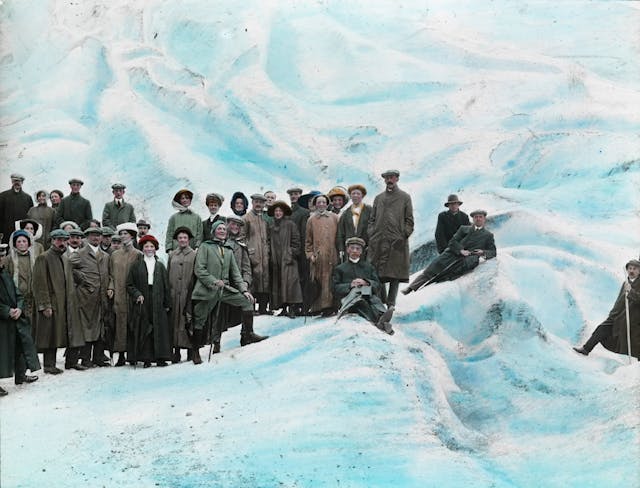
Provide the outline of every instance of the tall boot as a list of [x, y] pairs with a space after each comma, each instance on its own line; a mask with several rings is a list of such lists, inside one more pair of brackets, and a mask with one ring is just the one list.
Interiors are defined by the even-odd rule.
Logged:
[[268, 338], [268, 336], [261, 336], [254, 333], [253, 328], [253, 315], [251, 311], [242, 311], [242, 321], [241, 338], [240, 342], [241, 346], [243, 346], [261, 341]]
[[176, 347], [174, 350], [171, 360], [171, 362], [175, 364], [180, 363], [181, 359], [181, 357], [180, 348]]
[[192, 360], [195, 365], [201, 364], [202, 362], [199, 351], [202, 345], [203, 341], [204, 329], [194, 329], [192, 339], [192, 346], [193, 344], [192, 353]]

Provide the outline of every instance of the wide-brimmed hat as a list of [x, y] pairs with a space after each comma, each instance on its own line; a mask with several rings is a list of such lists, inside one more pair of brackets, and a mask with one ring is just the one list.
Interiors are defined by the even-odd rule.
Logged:
[[472, 217], [476, 215], [482, 214], [483, 215], [486, 217], [487, 215], [487, 211], [482, 209], [477, 209], [473, 211], [469, 214]]
[[628, 269], [629, 266], [632, 265], [639, 267], [640, 267], [640, 260], [636, 259], [632, 259], [628, 261], [625, 266], [625, 269]]
[[63, 221], [59, 226], [60, 229], [62, 229], [67, 226], [69, 225], [73, 227], [71, 228], [77, 229], [81, 228], [80, 227], [76, 222], [72, 221]]
[[15, 228], [16, 230], [20, 229], [24, 229], [28, 223], [32, 224], [34, 228], [34, 236], [40, 230], [41, 224], [35, 220], [31, 219], [21, 219], [23, 220], [16, 221], [15, 224]]
[[464, 203], [463, 202], [459, 200], [458, 196], [455, 194], [450, 194], [447, 199], [447, 203], [446, 201], [444, 204], [445, 207], [449, 207], [449, 205], [456, 203], [461, 205]]
[[342, 196], [345, 202], [345, 203], [349, 201], [349, 195], [347, 189], [342, 186], [334, 186], [327, 194], [328, 199], [329, 197], [329, 202], [335, 196]]
[[360, 190], [364, 197], [367, 193], [367, 192], [366, 188], [363, 185], [359, 184], [353, 184], [348, 187], [348, 190], [349, 196], [353, 190]]
[[187, 189], [183, 189], [185, 188], [181, 189], [174, 195], [173, 200], [174, 201], [178, 203], [179, 203], [180, 196], [183, 194], [187, 194], [192, 201], [193, 197], [193, 192]]
[[399, 177], [400, 175], [400, 174], [399, 170], [393, 169], [389, 169], [380, 174], [383, 178], [389, 176], [395, 176]]
[[317, 195], [321, 194], [321, 192], [317, 190], [314, 190], [306, 194], [304, 194], [300, 196], [298, 202], [299, 206], [308, 209], [310, 201]]
[[154, 246], [157, 251], [159, 248], [159, 243], [157, 239], [152, 235], [150, 234], [146, 234], [148, 235], [143, 236], [138, 242], [139, 247], [142, 248], [146, 242], [151, 242]]
[[355, 237], [356, 236], [346, 239], [345, 244], [348, 248], [349, 245], [355, 244], [359, 245], [364, 248], [366, 245], [366, 243], [363, 238]]
[[285, 202], [280, 200], [276, 200], [278, 201], [273, 202], [267, 211], [267, 214], [272, 217], [274, 216], [274, 212], [276, 208], [281, 208], [284, 213], [285, 216], [290, 216], [292, 213], [291, 207]]
[[151, 228], [151, 224], [145, 220], [144, 219], [140, 219], [135, 223], [136, 228], [139, 227], [146, 227], [149, 229]]
[[210, 201], [215, 201], [217, 200], [219, 206], [223, 206], [222, 205], [224, 201], [224, 197], [217, 193], [213, 192], [207, 194], [205, 200], [205, 205], [209, 206], [208, 205]]
[[194, 237], [192, 232], [188, 227], [184, 226], [179, 226], [174, 232], [172, 237], [173, 239], [177, 239], [178, 234], [181, 233], [186, 233], [190, 239]]
[[116, 231], [118, 234], [123, 231], [127, 231], [132, 237], [136, 237], [138, 232], [136, 224], [130, 222], [127, 222], [120, 224], [116, 227]]
[[315, 206], [317, 198], [321, 196], [325, 197], [327, 199], [327, 203], [331, 201], [327, 194], [320, 193], [315, 195], [314, 195], [311, 200], [311, 204]]

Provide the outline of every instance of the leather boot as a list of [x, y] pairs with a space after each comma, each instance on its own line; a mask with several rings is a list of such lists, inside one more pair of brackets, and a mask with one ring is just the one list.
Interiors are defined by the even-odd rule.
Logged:
[[240, 342], [241, 346], [259, 342], [268, 338], [270, 336], [261, 336], [254, 333], [253, 328], [253, 314], [250, 312], [242, 312], [242, 323], [241, 338]]
[[181, 359], [181, 357], [180, 348], [174, 348], [174, 352], [171, 359], [171, 362], [175, 364], [180, 363]]
[[202, 362], [199, 351], [201, 346], [202, 346], [204, 330], [202, 329], [195, 329], [193, 333], [192, 340], [192, 346], [193, 344], [192, 353], [192, 360], [195, 365], [201, 364]]

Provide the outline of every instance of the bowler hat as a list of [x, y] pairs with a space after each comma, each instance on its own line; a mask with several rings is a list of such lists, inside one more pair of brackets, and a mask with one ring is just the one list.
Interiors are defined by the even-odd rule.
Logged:
[[147, 221], [143, 219], [139, 219], [135, 225], [136, 225], [136, 229], [138, 227], [146, 227], [150, 230], [151, 226]]
[[450, 194], [447, 199], [447, 203], [446, 201], [444, 204], [445, 207], [449, 207], [449, 205], [456, 203], [461, 205], [464, 203], [463, 202], [459, 200], [458, 196], [455, 194]]

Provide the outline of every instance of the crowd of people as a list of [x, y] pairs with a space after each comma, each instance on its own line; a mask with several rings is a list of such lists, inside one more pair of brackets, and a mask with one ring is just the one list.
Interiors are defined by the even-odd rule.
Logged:
[[[326, 193], [293, 187], [287, 189], [288, 204], [272, 191], [247, 195], [239, 191], [233, 194], [226, 217], [221, 212], [226, 199], [219, 193], [206, 194], [204, 201], [209, 213], [204, 219], [191, 209], [194, 195], [190, 189], [180, 189], [170, 202], [176, 211], [168, 220], [164, 245], [168, 254], [167, 265], [157, 255], [161, 245], [147, 220], [137, 219], [134, 207], [124, 197], [127, 187], [119, 182], [111, 185], [113, 196], [104, 206], [101, 220], [94, 219], [90, 202], [81, 195], [82, 179], [69, 179], [70, 193], [66, 196], [59, 190], [35, 192], [36, 205], [22, 187], [24, 176], [11, 174], [12, 187], [0, 194], [0, 322], [0, 378], [14, 376], [16, 385], [36, 381], [42, 353], [44, 373], [57, 374], [64, 372], [57, 364], [58, 349], [65, 348], [63, 368], [84, 371], [93, 367], [137, 365], [161, 367], [182, 361], [182, 349], [192, 363], [201, 364], [200, 348], [210, 343], [210, 353], [218, 354], [223, 331], [241, 324], [240, 345], [245, 346], [268, 338], [254, 331], [254, 316], [275, 314], [288, 317], [357, 313], [388, 334], [394, 333], [391, 323], [400, 283], [409, 283], [409, 239], [415, 226], [411, 196], [399, 188], [400, 171], [391, 169], [381, 174], [385, 187], [370, 204], [364, 202], [368, 190], [364, 185], [336, 186]], [[494, 236], [485, 226], [487, 211], [475, 209], [469, 216], [460, 210], [462, 203], [453, 193], [443, 204], [447, 209], [438, 215], [435, 237], [438, 255], [401, 293], [410, 294], [432, 283], [453, 279], [474, 269], [482, 261], [496, 256]], [[580, 352], [591, 350], [589, 343]]]

